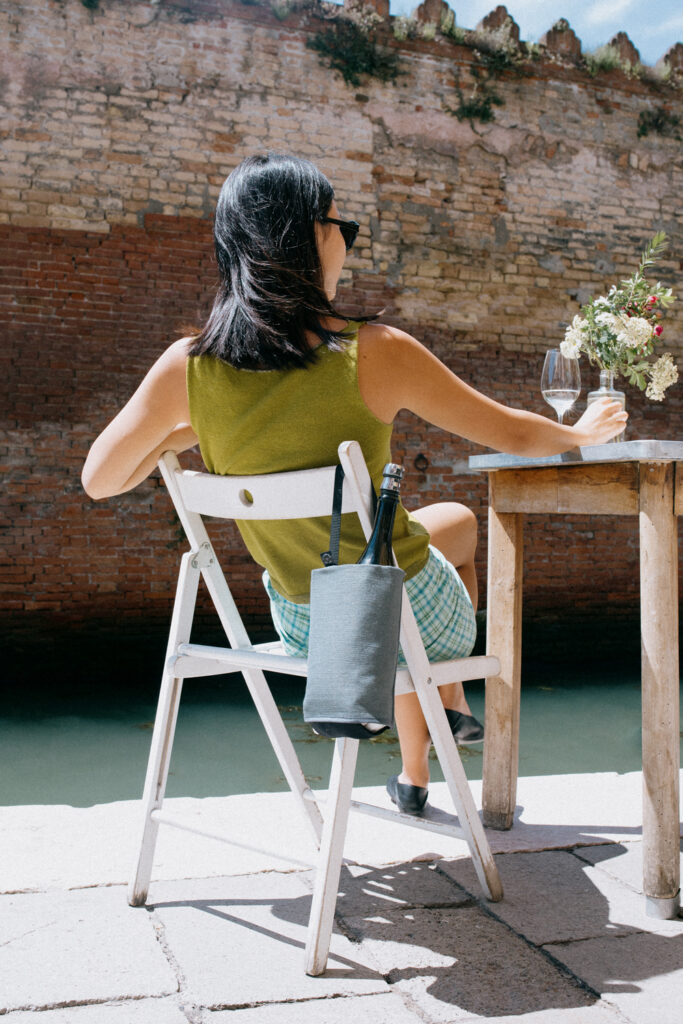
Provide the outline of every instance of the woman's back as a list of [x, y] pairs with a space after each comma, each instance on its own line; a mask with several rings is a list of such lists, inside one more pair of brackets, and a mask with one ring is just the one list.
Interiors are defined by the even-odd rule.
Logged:
[[[351, 323], [347, 332], [348, 344], [340, 351], [321, 346], [316, 350], [316, 361], [300, 369], [260, 371], [238, 369], [210, 356], [190, 356], [187, 362], [187, 386], [192, 426], [199, 439], [203, 460], [211, 473], [245, 475], [311, 468], [336, 463], [338, 445], [345, 440], [358, 440], [377, 490], [381, 482], [382, 467], [391, 460], [390, 440], [393, 426], [383, 422], [369, 409], [360, 392], [358, 380], [358, 325]], [[308, 600], [311, 570], [320, 566], [320, 553], [328, 547], [329, 517], [300, 521], [238, 522], [238, 526], [253, 558], [268, 570], [275, 589], [290, 600], [301, 603]], [[394, 550], [409, 579], [419, 571], [428, 559], [428, 532], [400, 507], [394, 529]], [[354, 562], [361, 554], [365, 541], [356, 515], [344, 516], [342, 531], [341, 562]]]

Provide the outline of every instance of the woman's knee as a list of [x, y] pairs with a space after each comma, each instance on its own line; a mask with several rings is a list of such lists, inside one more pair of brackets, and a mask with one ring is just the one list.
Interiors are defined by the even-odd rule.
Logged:
[[475, 513], [467, 507], [458, 503], [456, 506], [458, 510], [460, 529], [467, 534], [473, 545], [476, 546], [478, 535], [478, 522]]
[[414, 515], [430, 533], [430, 542], [443, 553], [448, 560], [457, 567], [474, 560], [478, 534], [478, 525], [476, 516], [468, 507], [459, 503], [450, 502], [432, 505], [418, 510]]

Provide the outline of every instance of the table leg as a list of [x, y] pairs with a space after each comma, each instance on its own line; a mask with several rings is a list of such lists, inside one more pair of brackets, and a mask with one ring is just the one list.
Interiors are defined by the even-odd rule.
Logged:
[[487, 613], [487, 653], [497, 656], [501, 664], [501, 674], [486, 681], [485, 738], [483, 764], [483, 816], [485, 826], [502, 830], [511, 829], [515, 810], [518, 767], [520, 690], [523, 528], [522, 515], [515, 513], [498, 513], [495, 508], [495, 473], [490, 486]]
[[679, 848], [679, 713], [677, 520], [674, 511], [674, 464], [648, 463], [640, 466], [640, 567], [641, 589], [643, 805], [643, 884], [648, 915], [662, 918], [674, 918], [678, 913], [680, 877]]

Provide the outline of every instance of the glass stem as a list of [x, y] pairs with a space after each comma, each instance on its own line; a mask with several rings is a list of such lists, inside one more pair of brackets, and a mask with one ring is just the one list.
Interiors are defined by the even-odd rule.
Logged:
[[561, 426], [563, 423], [564, 410], [559, 412], [558, 413], [558, 421]]

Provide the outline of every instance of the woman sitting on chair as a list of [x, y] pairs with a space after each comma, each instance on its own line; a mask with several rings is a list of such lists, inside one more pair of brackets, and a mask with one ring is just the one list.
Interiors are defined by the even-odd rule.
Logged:
[[[400, 409], [407, 409], [443, 430], [503, 452], [536, 457], [608, 441], [624, 429], [626, 414], [618, 403], [605, 400], [592, 404], [573, 427], [528, 412], [504, 407], [465, 384], [414, 338], [397, 328], [345, 316], [333, 305], [341, 270], [358, 231], [358, 224], [341, 218], [330, 183], [311, 162], [289, 156], [269, 155], [246, 158], [225, 181], [217, 205], [214, 233], [220, 284], [213, 308], [201, 334], [174, 342], [154, 364], [131, 399], [94, 442], [83, 470], [83, 485], [91, 498], [104, 498], [130, 490], [148, 476], [165, 450], [184, 451], [199, 442], [204, 462], [211, 473], [244, 475], [312, 468], [335, 463], [340, 442], [358, 440], [377, 490], [385, 463], [390, 462], [391, 425]], [[467, 656], [474, 645], [477, 586], [474, 563], [477, 529], [474, 514], [460, 503], [444, 502], [409, 513], [399, 506], [392, 542], [431, 662]], [[249, 551], [262, 567], [275, 625], [288, 654], [305, 655], [307, 650], [310, 570], [317, 568], [328, 538], [320, 519], [276, 524], [242, 523], [240, 528]], [[396, 698], [396, 716], [403, 770], [386, 787], [400, 810], [420, 814], [427, 799], [429, 734], [415, 693]], [[482, 741], [483, 726], [471, 715], [461, 682], [439, 688], [455, 739], [459, 744]], [[366, 544], [356, 516], [347, 516], [343, 526], [340, 562], [356, 562]]]

